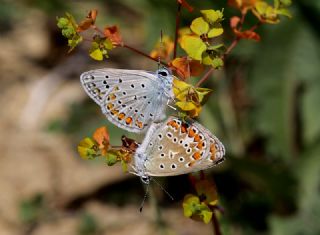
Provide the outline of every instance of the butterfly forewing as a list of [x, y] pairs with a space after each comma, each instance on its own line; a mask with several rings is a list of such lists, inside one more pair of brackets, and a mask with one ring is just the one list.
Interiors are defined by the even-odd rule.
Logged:
[[144, 71], [136, 70], [108, 69], [100, 69], [83, 73], [80, 78], [83, 86], [88, 95], [98, 104], [99, 104], [103, 112], [110, 121], [119, 127], [132, 132], [141, 132], [145, 131], [151, 122], [161, 120], [168, 98], [161, 93], [159, 88], [160, 82], [158, 77], [153, 73]]
[[146, 146], [146, 155], [147, 157], [144, 165], [145, 169], [145, 174], [151, 176], [164, 176], [185, 174], [191, 172], [205, 169], [215, 165], [218, 159], [216, 156], [216, 152], [212, 145], [216, 146], [222, 159], [224, 152], [220, 150], [224, 148], [220, 141], [215, 138], [211, 133], [198, 123], [194, 122], [185, 122], [177, 118], [171, 117], [160, 126], [153, 134]]

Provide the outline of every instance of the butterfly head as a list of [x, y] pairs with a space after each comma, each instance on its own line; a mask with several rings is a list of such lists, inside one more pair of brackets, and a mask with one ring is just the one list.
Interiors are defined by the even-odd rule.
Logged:
[[157, 75], [161, 82], [161, 85], [164, 91], [164, 94], [170, 98], [172, 98], [173, 94], [172, 95], [173, 78], [173, 77], [170, 71], [166, 68], [161, 68], [156, 71]]

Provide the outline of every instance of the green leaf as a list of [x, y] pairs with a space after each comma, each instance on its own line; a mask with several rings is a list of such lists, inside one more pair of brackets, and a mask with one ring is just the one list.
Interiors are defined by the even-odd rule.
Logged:
[[205, 52], [203, 55], [203, 58], [202, 63], [206, 65], [210, 65], [215, 68], [217, 69], [222, 67], [224, 64], [223, 60], [219, 57], [216, 56], [218, 55], [214, 55], [207, 53], [209, 52]]
[[197, 209], [197, 205], [201, 204], [200, 203], [200, 199], [198, 197], [191, 194], [187, 194], [184, 198], [183, 203], [184, 214], [186, 217], [190, 217], [195, 213]]
[[97, 155], [96, 144], [91, 138], [87, 137], [80, 141], [80, 142], [78, 146], [78, 152], [81, 157], [86, 160], [91, 159]]
[[212, 217], [212, 213], [213, 215], [212, 211], [207, 210], [207, 208], [205, 208], [205, 209], [201, 211], [201, 215], [204, 222], [205, 223], [207, 224], [211, 221]]
[[112, 41], [110, 39], [106, 38], [105, 39], [102, 44], [103, 44], [103, 47], [108, 50], [111, 50], [113, 47]]
[[203, 15], [203, 16], [208, 23], [212, 25], [213, 24], [217, 22], [219, 22], [223, 20], [223, 11], [217, 10], [202, 10], [200, 11]]
[[72, 39], [69, 39], [68, 41], [68, 45], [70, 48], [68, 52], [72, 51], [83, 39], [82, 36], [78, 35], [80, 34], [75, 34]]
[[202, 18], [204, 17], [199, 17], [195, 19], [192, 22], [190, 27], [192, 31], [196, 34], [200, 36], [201, 35], [206, 34], [209, 30], [209, 24]]
[[202, 54], [206, 49], [207, 47], [205, 43], [198, 37], [196, 36], [186, 35], [181, 38], [180, 46], [186, 51], [186, 52], [190, 57], [196, 60], [202, 60]]
[[59, 17], [61, 18], [57, 18], [57, 22], [58, 20], [57, 25], [59, 28], [63, 28], [67, 26], [68, 26], [69, 20], [68, 19], [64, 17]]
[[283, 15], [288, 17], [291, 18], [292, 16], [289, 10], [285, 8], [280, 8], [282, 9], [276, 9], [276, 13], [280, 15]]
[[207, 47], [207, 50], [212, 50], [217, 51], [225, 46], [223, 45], [225, 44], [219, 44], [217, 45], [211, 45]]
[[106, 159], [106, 162], [108, 166], [111, 166], [118, 162], [117, 154], [113, 152], [107, 152], [106, 157], [105, 155]]
[[121, 165], [123, 173], [124, 172], [128, 172], [128, 166], [126, 162], [122, 160], [121, 161]]

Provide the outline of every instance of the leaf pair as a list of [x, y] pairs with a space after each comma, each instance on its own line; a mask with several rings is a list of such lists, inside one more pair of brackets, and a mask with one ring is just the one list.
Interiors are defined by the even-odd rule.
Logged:
[[195, 183], [195, 187], [197, 195], [192, 194], [188, 194], [184, 197], [183, 204], [184, 214], [185, 216], [198, 221], [202, 221], [207, 224], [211, 221], [213, 213], [212, 207], [217, 205], [218, 201], [217, 192], [215, 187], [213, 183], [208, 180], [201, 180]]
[[216, 10], [201, 10], [202, 16], [193, 20], [190, 26], [191, 33], [183, 34], [180, 40], [180, 45], [192, 59], [200, 61], [202, 64], [207, 65], [213, 66], [214, 68], [218, 68], [222, 66], [223, 62], [221, 58], [221, 53], [220, 49], [224, 46], [222, 44], [216, 45], [211, 45], [209, 41], [213, 38], [220, 36], [224, 31], [220, 23], [223, 19], [223, 15], [222, 11]]
[[118, 147], [112, 147], [110, 144], [110, 139], [109, 134], [106, 127], [101, 127], [96, 130], [91, 138], [87, 137], [80, 141], [78, 148], [78, 152], [81, 157], [86, 160], [91, 160], [98, 157], [103, 157], [108, 165], [111, 166], [117, 163], [117, 162], [121, 162], [123, 171], [127, 171], [127, 163], [131, 162], [132, 155], [135, 151], [138, 146], [138, 144], [133, 140], [124, 136], [122, 138], [122, 146]]
[[178, 101], [174, 104], [178, 107], [183, 111], [187, 113], [191, 118], [196, 117], [200, 114], [202, 107], [202, 106], [206, 100], [207, 96], [211, 94], [212, 90], [207, 88], [196, 88], [190, 84], [187, 83], [177, 79], [173, 79], [173, 90], [175, 97], [175, 99]]

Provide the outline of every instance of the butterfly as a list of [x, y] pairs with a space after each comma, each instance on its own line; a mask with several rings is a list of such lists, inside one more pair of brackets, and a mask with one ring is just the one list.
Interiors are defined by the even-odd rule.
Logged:
[[141, 133], [147, 130], [151, 123], [161, 121], [166, 118], [165, 109], [167, 105], [174, 97], [172, 89], [173, 77], [168, 69], [164, 68], [160, 68], [156, 72], [152, 72], [141, 70], [130, 70], [105, 68], [104, 69], [92, 70], [81, 74], [80, 79], [83, 87], [87, 94], [100, 106], [103, 113], [109, 121], [118, 127], [126, 130], [130, 132]]
[[152, 124], [146, 134], [144, 139], [141, 144], [137, 149], [134, 156], [133, 174], [138, 175], [144, 183], [149, 184], [151, 176], [171, 176], [189, 173], [207, 169], [216, 165], [225, 160], [225, 147], [211, 132], [199, 123], [193, 120], [189, 121], [185, 121], [179, 118], [171, 116], [166, 121]]

